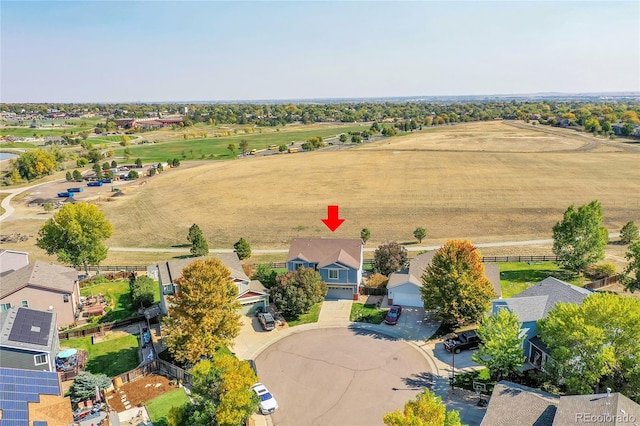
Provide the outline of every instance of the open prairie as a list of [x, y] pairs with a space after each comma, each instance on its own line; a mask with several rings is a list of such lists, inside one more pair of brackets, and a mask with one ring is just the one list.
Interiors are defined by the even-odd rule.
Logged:
[[[372, 236], [368, 246], [372, 247], [386, 240], [413, 242], [413, 230], [420, 225], [428, 231], [422, 245], [436, 245], [450, 238], [468, 238], [476, 242], [484, 242], [550, 238], [552, 227], [570, 204], [580, 205], [598, 198], [604, 207], [604, 225], [613, 233], [629, 220], [640, 221], [640, 152], [604, 152], [600, 149], [584, 150], [586, 142], [512, 127], [502, 123], [482, 123], [447, 127], [384, 140], [355, 149], [254, 157], [222, 162], [189, 163], [148, 179], [146, 183], [111, 201], [97, 201], [116, 229], [108, 244], [115, 247], [164, 247], [185, 244], [188, 227], [195, 222], [202, 228], [211, 248], [229, 248], [242, 236], [255, 248], [286, 248], [291, 238], [301, 236], [358, 237], [362, 228], [369, 228]], [[340, 216], [347, 221], [332, 234], [319, 219], [326, 217], [329, 204], [340, 206]], [[28, 226], [15, 226], [34, 235], [38, 229], [27, 230], [40, 221], [31, 218]], [[2, 223], [4, 235], [22, 213], [16, 211], [16, 218]], [[615, 142], [604, 142], [609, 151], [616, 151]]]

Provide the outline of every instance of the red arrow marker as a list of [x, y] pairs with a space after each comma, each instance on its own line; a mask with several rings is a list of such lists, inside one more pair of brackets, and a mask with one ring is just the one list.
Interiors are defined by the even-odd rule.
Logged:
[[346, 220], [344, 219], [340, 219], [338, 209], [340, 208], [336, 205], [334, 206], [330, 205], [328, 207], [328, 219], [321, 219], [324, 224], [333, 232]]

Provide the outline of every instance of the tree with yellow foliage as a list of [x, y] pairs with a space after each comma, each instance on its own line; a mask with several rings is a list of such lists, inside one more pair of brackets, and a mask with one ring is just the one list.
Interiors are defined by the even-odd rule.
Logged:
[[172, 305], [163, 321], [166, 334], [165, 344], [175, 359], [182, 363], [193, 364], [205, 357], [213, 357], [219, 347], [230, 344], [238, 334], [241, 326], [240, 317], [237, 311], [240, 305], [236, 299], [238, 291], [227, 266], [220, 260], [212, 257], [201, 260], [195, 260], [183, 269], [181, 278], [177, 282], [178, 290], [175, 296], [169, 298]]
[[428, 390], [426, 390], [417, 396], [416, 400], [411, 400], [406, 403], [403, 411], [397, 410], [394, 412], [385, 414], [383, 419], [385, 426], [461, 426], [460, 416], [456, 410], [446, 411], [446, 407], [440, 398]]

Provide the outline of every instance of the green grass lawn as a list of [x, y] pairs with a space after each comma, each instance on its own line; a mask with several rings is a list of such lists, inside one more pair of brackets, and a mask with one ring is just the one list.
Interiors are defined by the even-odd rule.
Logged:
[[183, 388], [179, 388], [170, 391], [147, 402], [146, 407], [147, 411], [154, 426], [167, 426], [167, 416], [172, 407], [179, 407], [189, 402], [189, 399]]
[[529, 263], [525, 262], [512, 262], [510, 263], [500, 263], [500, 270], [502, 297], [507, 298], [511, 297], [534, 285], [548, 277], [551, 276], [576, 285], [580, 285], [584, 284], [584, 280], [575, 277], [563, 270], [556, 264], [552, 262]]
[[300, 315], [297, 319], [291, 321], [287, 320], [288, 325], [291, 327], [303, 324], [309, 323], [313, 323], [317, 322], [322, 304], [323, 303], [314, 304], [308, 313]]
[[82, 349], [88, 352], [89, 356], [86, 366], [86, 370], [96, 374], [103, 373], [110, 377], [118, 375], [136, 368], [139, 364], [138, 348], [139, 346], [138, 337], [135, 335], [129, 335], [93, 344], [90, 336], [62, 341], [61, 346], [79, 349]]
[[[154, 163], [166, 161], [170, 159], [177, 158], [182, 161], [205, 159], [228, 159], [235, 158], [239, 153], [237, 149], [234, 155], [226, 147], [233, 142], [237, 147], [242, 139], [246, 139], [249, 144], [248, 149], [264, 149], [273, 144], [287, 144], [292, 141], [303, 142], [314, 136], [320, 136], [325, 138], [334, 136], [351, 131], [359, 131], [368, 130], [369, 126], [341, 126], [339, 127], [331, 127], [278, 132], [245, 134], [213, 138], [180, 140], [161, 142], [156, 144], [136, 145], [129, 146], [132, 153], [132, 158], [141, 158], [144, 163], [149, 162]], [[116, 156], [124, 156], [124, 147], [114, 150]]]
[[[138, 311], [138, 307], [133, 306], [129, 291], [129, 280], [119, 280], [117, 281], [109, 282], [92, 285], [89, 283], [81, 289], [81, 295], [85, 296], [101, 294], [105, 295], [108, 299], [114, 301], [114, 308], [97, 321], [101, 323], [117, 321], [137, 315]], [[160, 293], [159, 286], [154, 286], [154, 302], [160, 302]]]
[[384, 319], [387, 313], [387, 310], [377, 308], [375, 304], [371, 304], [353, 303], [351, 308], [350, 319], [351, 321], [372, 323], [373, 324], [380, 324]]

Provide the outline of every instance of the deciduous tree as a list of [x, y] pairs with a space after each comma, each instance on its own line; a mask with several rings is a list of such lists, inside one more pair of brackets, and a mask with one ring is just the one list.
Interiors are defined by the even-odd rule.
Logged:
[[551, 310], [546, 318], [538, 322], [538, 334], [551, 352], [551, 360], [545, 364], [545, 371], [570, 394], [588, 394], [601, 392], [607, 387], [614, 389], [637, 401], [640, 401], [640, 370], [638, 362], [640, 351], [640, 300], [607, 293], [595, 293], [585, 298], [581, 305], [570, 303], [559, 303]]
[[620, 239], [624, 244], [628, 244], [638, 239], [639, 237], [639, 231], [637, 225], [633, 221], [629, 221], [621, 228], [620, 233]]
[[630, 245], [625, 256], [628, 261], [629, 262], [624, 271], [624, 275], [623, 282], [626, 290], [633, 292], [636, 290], [640, 290], [640, 241], [636, 241]]
[[383, 419], [385, 426], [461, 426], [460, 416], [458, 412], [454, 410], [447, 411], [445, 405], [437, 395], [426, 388], [422, 393], [417, 396], [415, 400], [411, 400], [406, 403], [403, 411], [397, 410], [394, 412], [385, 414]]
[[426, 230], [424, 228], [420, 227], [419, 227], [415, 229], [413, 233], [414, 236], [418, 241], [420, 244], [425, 237], [426, 239], [427, 234]]
[[42, 149], [36, 149], [22, 154], [15, 160], [15, 167], [18, 171], [22, 179], [30, 180], [52, 173], [58, 165], [54, 155], [51, 153]]
[[83, 265], [88, 275], [88, 264], [96, 265], [106, 258], [108, 249], [102, 242], [113, 234], [113, 225], [107, 220], [102, 212], [94, 205], [86, 203], [77, 203], [75, 204], [66, 204], [50, 219], [40, 228], [36, 245], [46, 251], [48, 255], [56, 254], [59, 262], [70, 264], [76, 267]]
[[495, 315], [485, 316], [477, 330], [478, 334], [482, 341], [478, 351], [473, 353], [472, 360], [477, 363], [485, 366], [489, 369], [492, 379], [498, 381], [509, 377], [517, 373], [524, 363], [525, 359], [522, 348], [525, 335], [521, 333], [521, 325], [516, 314], [506, 309], [500, 309]]
[[402, 246], [396, 242], [389, 242], [379, 246], [374, 253], [374, 271], [387, 276], [393, 272], [397, 271], [403, 267], [407, 259], [407, 250]]
[[147, 276], [137, 276], [131, 283], [130, 279], [130, 290], [133, 307], [137, 308], [141, 307], [148, 308], [154, 303], [155, 289], [158, 284], [151, 278]]
[[239, 144], [239, 146], [242, 152], [244, 153], [248, 151], [249, 143], [249, 141], [245, 139], [242, 139]]
[[240, 238], [234, 245], [234, 250], [238, 256], [240, 260], [242, 260], [251, 256], [251, 248], [249, 243], [244, 238]]
[[608, 232], [602, 225], [603, 212], [599, 202], [595, 200], [588, 204], [581, 206], [576, 210], [572, 204], [565, 212], [563, 220], [555, 224], [553, 228], [553, 251], [557, 258], [557, 263], [567, 270], [582, 274], [588, 266], [604, 258], [605, 248], [608, 241]]
[[252, 278], [259, 281], [268, 289], [272, 288], [276, 283], [276, 278], [278, 274], [269, 265], [265, 264], [259, 264], [256, 269]]
[[426, 269], [422, 277], [423, 285], [421, 289], [425, 310], [436, 310], [435, 315], [446, 324], [453, 325], [478, 321], [490, 306], [490, 300], [496, 296], [492, 284], [486, 277], [480, 252], [469, 241], [461, 240], [449, 240], [435, 253], [431, 263]]
[[270, 289], [271, 298], [279, 309], [286, 317], [295, 319], [300, 315], [309, 311], [314, 304], [322, 301], [327, 293], [327, 287], [318, 272], [311, 268], [301, 268], [278, 276], [276, 280], [276, 285]]
[[240, 305], [236, 299], [238, 290], [231, 277], [230, 270], [218, 258], [208, 258], [203, 260], [195, 260], [182, 270], [182, 275], [178, 280], [178, 290], [174, 297], [169, 296], [172, 304], [164, 321], [166, 335], [165, 344], [175, 359], [183, 363], [195, 363], [203, 357], [212, 357], [220, 346], [230, 344], [240, 331], [240, 316], [237, 312]]

